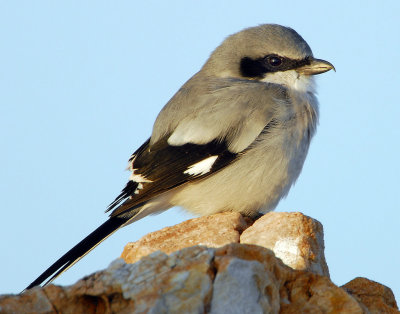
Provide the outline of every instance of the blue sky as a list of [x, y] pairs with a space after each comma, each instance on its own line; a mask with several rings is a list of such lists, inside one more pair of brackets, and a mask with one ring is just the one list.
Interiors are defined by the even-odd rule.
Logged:
[[[265, 23], [276, 23], [292, 27], [306, 39], [316, 56], [334, 63], [337, 70], [318, 76], [320, 108], [320, 123], [301, 176], [287, 198], [278, 205], [278, 211], [300, 211], [318, 220], [324, 225], [326, 254], [332, 280], [339, 286], [360, 275], [390, 286], [399, 299], [400, 293], [398, 270], [400, 263], [399, 141], [400, 25], [399, 19], [400, 5], [398, 1], [337, 1], [333, 2], [249, 1], [149, 1], [137, 3], [130, 1], [1, 1], [0, 6], [0, 145], [0, 197], [2, 201], [2, 218], [0, 222], [0, 293], [18, 293], [59, 257], [105, 220], [104, 210], [124, 185], [129, 175], [124, 170], [128, 157], [149, 135], [157, 113], [181, 85], [202, 66], [212, 50], [228, 35], [247, 27]], [[148, 232], [194, 217], [175, 208], [163, 214], [146, 218], [119, 231], [57, 280], [57, 284], [71, 284], [83, 276], [104, 268], [119, 255], [127, 242], [136, 240]]]

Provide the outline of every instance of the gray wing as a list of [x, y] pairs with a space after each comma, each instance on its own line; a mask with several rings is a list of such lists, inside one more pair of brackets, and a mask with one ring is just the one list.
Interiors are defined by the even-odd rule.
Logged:
[[153, 129], [151, 143], [155, 143], [161, 138], [168, 136], [168, 144], [175, 146], [183, 145], [187, 143], [198, 144], [205, 144], [215, 140], [225, 140], [230, 151], [235, 153], [243, 151], [254, 141], [268, 123], [276, 116], [280, 106], [285, 104], [287, 98], [286, 91], [277, 85], [247, 80], [233, 79], [207, 79], [195, 76], [185, 84], [163, 109], [158, 116]]

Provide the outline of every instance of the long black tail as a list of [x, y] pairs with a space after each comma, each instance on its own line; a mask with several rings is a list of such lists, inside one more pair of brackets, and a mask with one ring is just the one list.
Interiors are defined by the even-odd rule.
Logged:
[[125, 224], [130, 218], [110, 217], [108, 220], [71, 249], [46, 270], [24, 290], [27, 290], [39, 285], [46, 281], [43, 286], [47, 285], [70, 267], [72, 266], [82, 258], [104, 240]]

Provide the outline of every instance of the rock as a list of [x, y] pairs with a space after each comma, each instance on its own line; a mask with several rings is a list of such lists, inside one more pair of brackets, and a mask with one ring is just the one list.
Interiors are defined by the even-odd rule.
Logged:
[[124, 276], [120, 278], [121, 285], [123, 289], [123, 297], [135, 300], [134, 313], [143, 313], [149, 311], [153, 313], [201, 313], [205, 305], [209, 302], [212, 290], [212, 285], [213, 273], [210, 269], [212, 268], [212, 260], [215, 252], [211, 249], [196, 246], [172, 253], [169, 257], [163, 252], [155, 252], [132, 266], [136, 266], [131, 269], [131, 273], [128, 277]]
[[[279, 286], [276, 285], [276, 276], [264, 265], [256, 260], [246, 260], [234, 255], [229, 255], [230, 248], [224, 251], [218, 251], [215, 261], [216, 274], [214, 282], [210, 311], [212, 313], [277, 313], [279, 310]], [[266, 251], [266, 261], [272, 254]], [[251, 247], [247, 247], [248, 251], [255, 250]]]
[[271, 212], [261, 217], [250, 227], [243, 232], [240, 237], [240, 243], [254, 244], [270, 249], [287, 265], [294, 269], [305, 270], [329, 277], [329, 273], [324, 254], [323, 225], [316, 220], [297, 212], [298, 213]]
[[324, 251], [323, 228], [318, 221], [299, 213], [285, 213], [271, 212], [261, 217], [252, 225], [249, 219], [245, 220], [239, 213], [223, 213], [189, 220], [177, 225], [159, 230], [148, 234], [136, 242], [128, 243], [120, 256], [128, 263], [134, 263], [144, 256], [159, 250], [168, 254], [186, 247], [197, 245], [204, 245], [210, 247], [220, 247], [229, 243], [255, 244], [270, 249], [287, 265], [294, 269], [310, 271], [322, 275], [329, 276], [329, 271], [325, 260]]
[[[243, 300], [244, 304], [240, 307], [245, 311], [219, 311], [214, 313], [340, 313], [363, 313], [361, 305], [353, 298], [343, 290], [332, 283], [328, 278], [309, 272], [294, 270], [283, 264], [281, 260], [275, 257], [272, 251], [258, 246], [241, 244], [232, 244], [217, 250], [215, 259], [217, 267], [217, 278], [220, 271], [230, 270], [228, 266], [237, 259], [247, 262], [246, 271], [255, 270], [254, 263], [261, 265], [258, 272], [256, 272], [247, 280], [254, 286], [258, 287], [257, 294], [252, 298], [258, 300], [256, 303], [262, 311], [246, 311], [245, 309], [254, 306], [254, 300], [250, 301]], [[246, 289], [250, 290], [249, 284], [245, 285], [239, 290], [228, 284], [224, 288], [230, 291], [224, 293], [231, 296], [230, 302], [233, 302], [234, 298], [239, 298], [241, 292]], [[216, 298], [215, 304], [220, 299], [225, 299], [214, 292], [212, 296]], [[235, 273], [235, 271], [230, 271], [230, 274]], [[227, 307], [229, 302], [224, 303]]]
[[[259, 246], [233, 243], [220, 248], [210, 248], [198, 246], [183, 249], [170, 255], [160, 252], [153, 253], [134, 264], [126, 264], [120, 259], [112, 263], [107, 269], [84, 278], [72, 286], [60, 287], [51, 285], [44, 288], [35, 288], [20, 296], [4, 296], [0, 298], [0, 313], [217, 313], [365, 313], [368, 306], [364, 306], [361, 302], [343, 289], [336, 286], [326, 277], [310, 272], [291, 269], [274, 256], [272, 251]], [[386, 303], [380, 303], [375, 306], [385, 304], [395, 311], [394, 299], [386, 299], [390, 294], [383, 288]], [[362, 291], [370, 291], [366, 288]]]
[[143, 257], [151, 253], [159, 250], [168, 254], [181, 249], [195, 245], [204, 245], [210, 247], [220, 247], [229, 243], [238, 243], [240, 234], [248, 227], [248, 222], [238, 213], [227, 212], [188, 220], [180, 224], [171, 227], [167, 227], [155, 232], [149, 233], [136, 242], [132, 242], [127, 244], [122, 252], [121, 257], [128, 263], [134, 263]]
[[345, 290], [361, 303], [368, 309], [370, 313], [399, 313], [395, 298], [391, 289], [383, 285], [373, 281], [366, 278], [357, 277], [348, 283], [341, 287]]
[[364, 307], [342, 289], [334, 285], [329, 279], [329, 278], [308, 272], [301, 272], [299, 271], [295, 273], [293, 278], [285, 283], [286, 292], [288, 295], [288, 302], [281, 305], [280, 313], [360, 313], [364, 313]]
[[54, 308], [51, 302], [44, 291], [45, 289], [35, 288], [24, 293], [25, 294], [15, 296], [13, 295], [6, 295], [0, 296], [0, 313], [27, 313], [25, 314], [34, 313], [54, 313]]
[[201, 313], [205, 304], [209, 303], [211, 295], [213, 272], [210, 270], [215, 251], [202, 247], [193, 247], [173, 253], [169, 256], [161, 252], [156, 252], [146, 257], [134, 264], [127, 264], [121, 259], [114, 261], [107, 269], [84, 278], [72, 286], [60, 287], [52, 285], [42, 288], [35, 288], [19, 296], [6, 296], [0, 297], [0, 313], [143, 313], [149, 311], [156, 313]]
[[[148, 235], [132, 245], [141, 254], [137, 255], [125, 248], [123, 256], [128, 260], [134, 261], [141, 255], [154, 251], [133, 264], [127, 264], [121, 259], [116, 260], [106, 269], [86, 277], [71, 286], [63, 287], [51, 285], [44, 288], [34, 288], [21, 295], [0, 295], [0, 313], [217, 313], [399, 313], [393, 294], [389, 288], [364, 278], [357, 278], [340, 288], [333, 284], [328, 277], [321, 274], [328, 274], [323, 253], [322, 226], [316, 221], [299, 213], [278, 213], [268, 214], [243, 231], [251, 222], [237, 214], [227, 213], [192, 220]], [[273, 251], [263, 246], [274, 248], [281, 258], [277, 258]], [[211, 247], [200, 246], [193, 243], [203, 243]], [[174, 253], [169, 255], [156, 249]], [[290, 243], [282, 246], [279, 241]], [[283, 260], [292, 267], [284, 265]]]

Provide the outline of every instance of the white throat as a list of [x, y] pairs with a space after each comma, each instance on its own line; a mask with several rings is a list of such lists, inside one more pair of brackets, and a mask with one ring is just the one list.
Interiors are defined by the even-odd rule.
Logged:
[[272, 83], [286, 86], [286, 87], [303, 93], [308, 92], [315, 93], [315, 84], [313, 76], [303, 75], [300, 74], [294, 70], [290, 70], [288, 71], [269, 73], [261, 81], [268, 83]]

